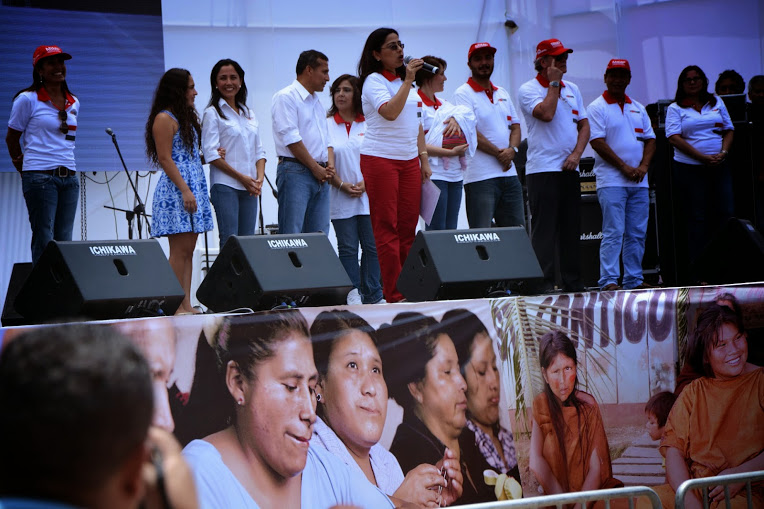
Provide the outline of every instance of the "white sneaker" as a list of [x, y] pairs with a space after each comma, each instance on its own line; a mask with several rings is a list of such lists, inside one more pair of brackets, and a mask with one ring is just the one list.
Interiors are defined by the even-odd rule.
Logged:
[[362, 303], [361, 297], [359, 291], [355, 288], [349, 292], [347, 296], [347, 304], [350, 305], [361, 305]]
[[379, 301], [372, 303], [375, 304], [385, 304], [388, 302], [383, 298], [382, 297]]

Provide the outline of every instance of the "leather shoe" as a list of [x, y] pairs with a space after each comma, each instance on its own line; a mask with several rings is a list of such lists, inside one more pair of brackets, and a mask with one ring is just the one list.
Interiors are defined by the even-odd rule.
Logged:
[[601, 288], [601, 291], [618, 291], [623, 289], [622, 287], [615, 283], [610, 283]]

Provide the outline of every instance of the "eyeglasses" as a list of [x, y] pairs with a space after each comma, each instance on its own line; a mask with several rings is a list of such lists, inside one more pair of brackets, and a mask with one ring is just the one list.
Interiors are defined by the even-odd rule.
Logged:
[[67, 122], [67, 112], [64, 110], [59, 110], [58, 114], [58, 118], [61, 120], [61, 124], [59, 128], [60, 130], [63, 134], [67, 134], [69, 130], [69, 128]]
[[695, 77], [688, 77], [684, 78], [683, 82], [686, 83], [693, 83], [698, 81], [702, 81], [702, 78], [697, 76]]
[[405, 45], [400, 41], [396, 41], [384, 46], [384, 48], [394, 51], [398, 49], [399, 46], [401, 48], [399, 49], [404, 49]]
[[563, 54], [555, 56], [554, 58], [556, 62], [560, 62], [567, 61], [568, 57], [568, 53], [563, 53]]

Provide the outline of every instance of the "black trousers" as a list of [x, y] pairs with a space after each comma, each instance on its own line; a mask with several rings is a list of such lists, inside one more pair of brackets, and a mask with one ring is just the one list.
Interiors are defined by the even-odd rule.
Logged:
[[526, 175], [526, 180], [531, 216], [531, 242], [544, 275], [544, 290], [551, 290], [556, 282], [555, 263], [559, 252], [559, 268], [563, 291], [579, 291], [584, 289], [580, 279], [579, 249], [580, 235], [580, 186], [578, 171], [556, 171], [530, 174]]

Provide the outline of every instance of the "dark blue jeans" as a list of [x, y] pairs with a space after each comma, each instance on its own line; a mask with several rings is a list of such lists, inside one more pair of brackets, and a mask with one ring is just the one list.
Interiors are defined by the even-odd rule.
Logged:
[[509, 177], [499, 177], [471, 183], [464, 185], [466, 204], [466, 211], [470, 228], [489, 228], [493, 219], [498, 227], [525, 226], [525, 219], [522, 187], [517, 176]]
[[210, 191], [210, 200], [215, 210], [219, 233], [219, 244], [221, 249], [231, 235], [253, 235], [256, 227], [257, 217], [257, 197], [250, 195], [248, 191], [236, 189], [222, 184], [214, 184]]
[[[363, 304], [372, 304], [378, 302], [383, 296], [380, 269], [370, 215], [358, 215], [350, 218], [332, 220], [337, 239], [339, 258], [352, 283], [359, 291]], [[358, 260], [358, 251], [359, 243], [362, 250], [360, 270]]]
[[449, 230], [457, 228], [460, 207], [461, 205], [463, 181], [451, 182], [440, 180], [431, 180], [441, 191], [430, 225], [425, 226], [427, 231], [436, 230]]
[[22, 172], [22, 188], [27, 207], [32, 234], [31, 249], [33, 263], [37, 263], [45, 247], [51, 240], [64, 241], [72, 241], [73, 224], [79, 196], [79, 183], [78, 176], [61, 177], [32, 172]]
[[329, 184], [319, 182], [308, 168], [299, 163], [288, 161], [279, 162], [277, 167], [278, 213], [279, 233], [286, 234], [322, 232], [328, 235], [330, 224], [330, 203]]

